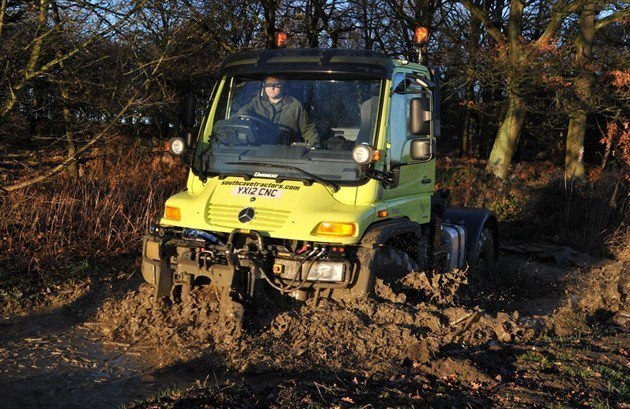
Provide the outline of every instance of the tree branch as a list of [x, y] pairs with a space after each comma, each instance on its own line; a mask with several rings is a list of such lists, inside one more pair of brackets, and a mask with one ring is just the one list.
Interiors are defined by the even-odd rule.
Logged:
[[630, 9], [627, 8], [619, 10], [614, 13], [607, 16], [597, 21], [595, 25], [595, 32], [613, 23], [622, 21], [630, 19]]
[[46, 173], [29, 180], [5, 187], [0, 187], [0, 191], [6, 193], [18, 190], [44, 181], [61, 172], [69, 165], [77, 159], [93, 145], [104, 137], [113, 126], [116, 122], [117, 123], [130, 107], [139, 93], [137, 92], [116, 116], [101, 132], [81, 148], [76, 151], [73, 155], [67, 157], [63, 162]]
[[7, 5], [7, 0], [2, 0], [0, 6], [0, 39], [2, 36], [2, 32], [3, 30], [5, 17]]
[[500, 44], [505, 44], [507, 40], [506, 36], [502, 32], [500, 28], [492, 22], [487, 13], [479, 6], [475, 4], [470, 0], [461, 0], [462, 5], [474, 16], [481, 22], [495, 41]]
[[554, 38], [567, 16], [578, 11], [583, 6], [585, 2], [584, 0], [576, 0], [571, 3], [565, 4], [564, 1], [557, 3], [551, 13], [550, 21], [542, 34], [534, 43], [538, 45], [546, 44]]
[[[41, 51], [41, 47], [44, 36], [38, 36], [33, 46], [30, 57], [20, 82], [13, 87], [11, 98], [6, 100], [0, 109], [0, 117], [2, 117], [12, 110], [17, 97], [16, 92], [27, 86], [32, 79], [46, 72], [67, 60], [99, 39], [103, 37], [121, 25], [131, 17], [147, 0], [139, 0], [135, 7], [129, 11], [119, 20], [104, 30], [94, 35], [75, 48], [58, 57], [53, 59], [36, 70], [35, 68], [40, 59]], [[40, 7], [38, 19], [38, 27], [45, 27], [47, 20], [47, 11], [50, 0], [40, 0]]]

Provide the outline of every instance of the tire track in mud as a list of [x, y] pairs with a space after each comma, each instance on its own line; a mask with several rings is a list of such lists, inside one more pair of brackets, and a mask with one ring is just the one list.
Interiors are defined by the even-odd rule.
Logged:
[[142, 398], [174, 385], [186, 386], [199, 377], [199, 373], [180, 367], [159, 373], [154, 351], [141, 345], [106, 340], [101, 333], [101, 323], [93, 321], [93, 312], [98, 306], [99, 299], [108, 293], [102, 286], [72, 307], [63, 307], [0, 323], [0, 387], [2, 397], [0, 408], [47, 408], [51, 407], [76, 408], [111, 408]]
[[[183, 387], [203, 378], [219, 383], [234, 376], [250, 380], [254, 389], [282, 383], [294, 372], [313, 380], [320, 374], [356, 372], [388, 377], [404, 368], [411, 368], [438, 379], [456, 374], [471, 385], [493, 385], [499, 382], [464, 356], [477, 348], [494, 349], [535, 340], [541, 334], [566, 331], [574, 323], [569, 316], [576, 308], [593, 314], [603, 308], [613, 314], [628, 310], [628, 263], [615, 263], [591, 269], [561, 268], [518, 257], [506, 257], [502, 269], [502, 283], [491, 298], [492, 288], [469, 283], [459, 274], [433, 276], [415, 272], [392, 282], [379, 281], [375, 297], [349, 302], [324, 301], [299, 304], [283, 299], [271, 300], [248, 313], [243, 330], [220, 314], [214, 294], [206, 289], [194, 290], [190, 303], [173, 305], [153, 299], [151, 289], [143, 285], [136, 289], [115, 292], [87, 302], [90, 312], [66, 309], [3, 323], [0, 327], [0, 384], [6, 407], [110, 407], [144, 398], [174, 385]], [[464, 357], [451, 362], [459, 354]]]

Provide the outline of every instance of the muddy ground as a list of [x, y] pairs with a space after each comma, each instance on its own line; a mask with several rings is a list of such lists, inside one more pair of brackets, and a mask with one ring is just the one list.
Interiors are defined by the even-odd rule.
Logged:
[[499, 275], [491, 282], [468, 282], [462, 271], [439, 276], [416, 271], [390, 283], [379, 280], [375, 297], [344, 303], [325, 300], [303, 304], [280, 298], [249, 311], [242, 328], [218, 311], [214, 293], [206, 290], [195, 290], [189, 304], [172, 305], [153, 299], [151, 289], [140, 282], [137, 261], [128, 267], [129, 273], [107, 282], [94, 277], [72, 301], [42, 313], [0, 321], [0, 389], [4, 408], [41, 407], [96, 408], [125, 407], [382, 407], [630, 407], [629, 323], [630, 261], [595, 260], [567, 249], [520, 245], [505, 247]]

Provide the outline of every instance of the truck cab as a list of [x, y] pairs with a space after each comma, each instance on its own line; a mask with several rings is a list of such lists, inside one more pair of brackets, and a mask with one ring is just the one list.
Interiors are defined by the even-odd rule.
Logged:
[[[445, 193], [435, 193], [435, 147], [440, 128], [439, 90], [432, 72], [425, 66], [363, 50], [275, 49], [240, 53], [227, 58], [223, 63], [195, 144], [190, 144], [191, 164], [186, 189], [166, 200], [164, 215], [143, 240], [143, 278], [156, 287], [156, 296], [179, 298], [198, 285], [215, 285], [232, 302], [247, 303], [257, 296], [257, 286], [266, 286], [303, 300], [312, 297], [346, 298], [371, 293], [375, 280], [393, 261], [385, 255], [393, 248], [404, 254], [414, 270], [438, 265], [446, 269], [463, 268], [468, 264], [494, 267], [498, 259], [498, 230], [495, 218], [488, 210], [447, 208]], [[266, 87], [281, 93], [280, 104], [274, 102]], [[187, 144], [180, 140], [172, 142], [184, 148]]]

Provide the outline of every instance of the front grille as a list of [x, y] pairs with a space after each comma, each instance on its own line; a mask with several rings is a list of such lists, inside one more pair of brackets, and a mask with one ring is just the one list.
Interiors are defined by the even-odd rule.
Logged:
[[290, 214], [290, 211], [286, 211], [268, 208], [255, 207], [255, 218], [249, 223], [241, 223], [238, 219], [238, 214], [244, 207], [216, 204], [210, 204], [207, 215], [209, 223], [218, 226], [233, 228], [239, 228], [239, 227], [257, 230], [273, 231], [282, 227]]

